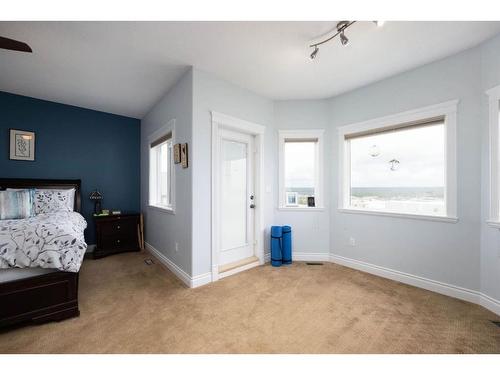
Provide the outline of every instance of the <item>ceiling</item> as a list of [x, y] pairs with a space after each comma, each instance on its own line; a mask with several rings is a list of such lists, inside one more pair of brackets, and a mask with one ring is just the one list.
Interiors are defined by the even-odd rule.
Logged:
[[373, 22], [357, 22], [345, 32], [352, 42], [343, 48], [337, 39], [322, 46], [316, 59], [310, 61], [308, 43], [333, 29], [336, 21], [328, 22], [0, 22], [0, 35], [25, 41], [33, 48], [34, 54], [28, 54], [0, 50], [0, 90], [138, 118], [142, 118], [187, 70], [189, 66], [194, 66], [261, 95], [275, 100], [298, 99], [313, 99], [330, 97], [447, 56], [476, 45], [500, 32], [500, 22], [386, 22], [383, 28], [377, 28]]

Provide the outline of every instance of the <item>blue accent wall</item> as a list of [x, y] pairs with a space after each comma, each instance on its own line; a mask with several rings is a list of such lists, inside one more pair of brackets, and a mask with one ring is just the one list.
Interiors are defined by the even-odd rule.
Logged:
[[[124, 211], [140, 211], [140, 120], [136, 119], [7, 93], [0, 91], [0, 177], [9, 178], [82, 179], [82, 213], [89, 224], [85, 234], [87, 244], [95, 244], [95, 235], [94, 224], [92, 220], [93, 204], [88, 197], [90, 192], [96, 188], [103, 194], [102, 208], [117, 209]], [[35, 161], [14, 161], [9, 159], [9, 132], [11, 128], [36, 132]]]

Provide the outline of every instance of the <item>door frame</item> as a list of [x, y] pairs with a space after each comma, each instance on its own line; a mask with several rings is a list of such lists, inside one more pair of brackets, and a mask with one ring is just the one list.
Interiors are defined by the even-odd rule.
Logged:
[[220, 214], [218, 204], [218, 195], [219, 183], [218, 179], [220, 150], [220, 130], [225, 129], [244, 133], [255, 137], [254, 150], [254, 158], [255, 210], [254, 216], [255, 224], [255, 255], [259, 260], [260, 265], [264, 264], [264, 212], [263, 207], [264, 201], [263, 197], [264, 191], [264, 140], [265, 126], [243, 120], [221, 113], [215, 111], [211, 111], [212, 123], [212, 159], [211, 182], [211, 262], [211, 268], [212, 282], [216, 281], [220, 278], [218, 269], [219, 265], [218, 254], [219, 242]]

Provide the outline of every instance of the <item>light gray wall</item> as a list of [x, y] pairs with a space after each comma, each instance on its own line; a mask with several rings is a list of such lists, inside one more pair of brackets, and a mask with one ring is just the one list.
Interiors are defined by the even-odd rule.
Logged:
[[[219, 112], [266, 126], [264, 157], [266, 161], [265, 179], [264, 184], [274, 191], [272, 171], [269, 167], [268, 156], [273, 148], [269, 135], [272, 131], [273, 113], [273, 102], [237, 86], [219, 79], [205, 72], [194, 69], [193, 114], [193, 138], [191, 150], [191, 169], [193, 176], [193, 235], [192, 239], [193, 259], [192, 271], [195, 276], [210, 272], [211, 268], [211, 131], [211, 111]], [[264, 225], [267, 227], [272, 221], [272, 193], [267, 193], [265, 199]]]
[[[187, 273], [191, 275], [192, 251], [192, 168], [183, 169], [180, 164], [175, 164], [175, 200], [176, 206], [175, 215], [148, 208], [149, 162], [149, 149], [148, 136], [166, 124], [172, 119], [176, 119], [175, 132], [175, 143], [192, 143], [193, 83], [193, 69], [189, 70], [177, 83], [150, 111], [141, 122], [141, 204], [145, 219], [145, 238], [147, 242], [162, 253], [179, 267]], [[176, 241], [178, 245], [178, 251], [174, 250]]]
[[489, 174], [489, 140], [488, 99], [484, 92], [490, 88], [500, 85], [500, 35], [481, 46], [481, 58], [482, 86], [479, 95], [482, 100], [481, 122], [482, 138], [482, 195], [481, 236], [481, 291], [485, 294], [500, 301], [500, 231], [487, 225], [485, 221], [489, 218], [489, 196], [490, 192], [489, 185], [490, 181]]
[[[481, 66], [479, 50], [475, 48], [459, 54], [339, 96], [332, 98], [330, 102], [331, 126], [335, 129], [341, 126], [459, 98], [457, 130], [458, 208], [459, 222], [455, 224], [398, 218], [341, 213], [336, 209], [331, 209], [331, 252], [335, 254], [423, 277], [479, 291], [480, 283], [480, 265], [479, 248], [481, 176], [480, 70]], [[339, 177], [338, 164], [338, 140], [334, 130], [331, 141], [331, 165], [333, 173], [331, 195], [333, 204], [337, 205]], [[356, 247], [349, 246], [349, 237], [356, 238]]]
[[[439, 61], [327, 100], [293, 101], [272, 101], [196, 69], [191, 69], [141, 122], [141, 200], [146, 219], [146, 240], [190, 275], [200, 275], [211, 271], [211, 110], [217, 111], [266, 126], [265, 141], [265, 186], [270, 192], [265, 195], [265, 226], [290, 224], [294, 228], [294, 252], [331, 253], [482, 292], [500, 300], [500, 232], [484, 224], [488, 214], [489, 179], [487, 99], [483, 91], [500, 83], [500, 36], [480, 46]], [[458, 220], [456, 224], [356, 214], [338, 213], [338, 152], [337, 127], [459, 98], [457, 139], [458, 191]], [[307, 213], [278, 211], [278, 129], [303, 129], [325, 128], [325, 211]], [[174, 216], [147, 209], [148, 175], [148, 135], [172, 119], [176, 119], [177, 142], [189, 142], [190, 168], [183, 169], [176, 165], [177, 212]], [[356, 239], [356, 246], [348, 246], [350, 236]], [[175, 242], [179, 242], [179, 251], [175, 252]]]
[[[291, 225], [293, 234], [293, 251], [303, 253], [329, 253], [330, 247], [330, 181], [331, 161], [329, 152], [330, 148], [331, 130], [329, 126], [329, 102], [325, 100], [303, 100], [299, 101], [276, 101], [274, 107], [274, 125], [275, 131], [270, 134], [272, 138], [272, 161], [274, 171], [273, 182], [276, 187], [273, 196], [274, 218], [274, 225]], [[299, 129], [325, 129], [324, 162], [324, 181], [323, 194], [325, 207], [323, 212], [314, 211], [308, 212], [287, 211], [278, 209], [279, 201], [279, 168], [278, 129], [286, 130]]]

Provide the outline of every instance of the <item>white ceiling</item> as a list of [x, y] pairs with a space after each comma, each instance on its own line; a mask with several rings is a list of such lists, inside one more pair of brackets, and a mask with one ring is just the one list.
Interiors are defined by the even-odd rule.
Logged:
[[180, 77], [191, 65], [267, 97], [274, 99], [310, 99], [330, 97], [444, 57], [476, 45], [500, 32], [500, 22], [388, 22], [380, 29], [371, 22], [359, 22], [350, 27], [346, 33], [351, 41], [350, 46], [342, 47], [337, 40], [323, 45], [315, 61], [310, 61], [308, 43], [332, 29], [336, 22], [322, 22], [0, 22], [0, 36], [26, 41], [35, 51], [31, 54], [0, 50], [0, 90], [108, 112], [141, 118]]

